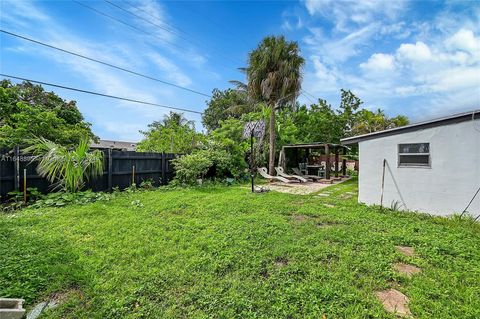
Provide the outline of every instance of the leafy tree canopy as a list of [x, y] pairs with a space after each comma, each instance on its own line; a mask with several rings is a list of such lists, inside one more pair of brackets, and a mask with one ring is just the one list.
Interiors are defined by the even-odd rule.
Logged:
[[207, 103], [207, 107], [204, 112], [202, 118], [202, 122], [205, 128], [210, 132], [220, 127], [220, 121], [232, 118], [240, 118], [243, 114], [248, 113], [253, 111], [253, 105], [248, 102], [246, 93], [239, 90], [228, 89], [223, 91], [217, 89], [213, 89], [212, 98]]
[[150, 128], [146, 131], [139, 131], [144, 135], [144, 139], [137, 144], [137, 151], [158, 152], [165, 152], [182, 154], [186, 154], [190, 153], [200, 145], [204, 140], [203, 134], [195, 132], [194, 121], [189, 121], [184, 117], [183, 113], [170, 112], [162, 121], [155, 121], [147, 126]]
[[0, 147], [12, 147], [16, 145], [23, 146], [30, 145], [34, 139], [42, 137], [60, 145], [71, 146], [78, 144], [83, 139], [91, 140], [96, 138], [91, 130], [90, 124], [84, 121], [84, 118], [76, 106], [76, 101], [71, 101], [67, 102], [52, 92], [47, 92], [39, 85], [35, 85], [28, 82], [24, 82], [20, 84], [13, 84], [7, 80], [0, 81]]

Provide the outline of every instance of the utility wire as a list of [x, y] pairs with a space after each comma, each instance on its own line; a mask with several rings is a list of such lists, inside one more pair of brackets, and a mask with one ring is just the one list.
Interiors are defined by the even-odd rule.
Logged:
[[122, 97], [100, 93], [92, 91], [70, 87], [56, 84], [24, 78], [0, 73], [0, 76], [30, 82], [63, 89], [79, 92], [87, 94], [105, 97], [113, 99], [121, 100], [135, 103], [149, 105], [154, 106], [181, 111], [199, 114], [203, 114], [203, 112], [182, 108], [165, 105], [144, 101]]
[[[105, 2], [129, 14], [135, 16], [135, 17], [144, 21], [154, 26], [173, 34], [180, 36], [178, 33], [166, 27], [153, 22], [124, 8], [111, 1], [105, 0]], [[129, 5], [135, 8], [137, 8], [131, 5]], [[184, 39], [186, 38], [181, 37]]]
[[111, 64], [107, 62], [95, 59], [78, 53], [64, 49], [33, 39], [17, 34], [1, 29], [0, 28], [0, 32], [28, 41], [50, 48], [82, 58], [91, 61], [123, 71], [132, 74], [149, 79], [155, 81], [181, 89], [193, 93], [207, 97], [211, 98], [211, 95], [204, 93], [185, 87], [163, 80], [147, 75], [118, 66]]
[[[132, 8], [136, 10], [140, 11], [149, 16], [155, 19], [157, 19], [159, 18], [155, 16], [146, 10], [145, 10], [140, 7], [136, 6], [128, 1], [123, 1]], [[178, 31], [187, 35], [189, 35], [188, 33], [181, 29], [171, 24], [162, 21], [163, 24], [168, 26], [172, 28], [171, 30], [172, 32], [176, 31], [174, 29], [178, 30]], [[166, 28], [165, 25], [164, 28]]]
[[306, 91], [307, 90], [302, 89], [302, 93], [303, 92], [307, 94], [312, 97], [312, 98], [317, 99], [315, 96]]
[[[146, 31], [131, 24], [115, 17], [109, 14], [90, 6], [86, 4], [76, 0], [71, 0], [74, 2], [98, 14], [108, 18], [126, 26], [127, 26], [137, 31], [158, 39], [171, 47], [174, 47], [181, 50], [182, 51], [188, 51], [188, 49], [172, 42], [166, 40], [161, 37], [160, 37], [153, 33]], [[230, 69], [230, 68], [225, 65], [222, 64], [223, 67]]]
[[[145, 18], [130, 11], [109, 0], [103, 0], [107, 3], [141, 20], [153, 26], [161, 29], [177, 36], [186, 41], [193, 43], [193, 44], [205, 47], [204, 45], [196, 41], [193, 41], [183, 36], [178, 33], [171, 30], [150, 20]], [[241, 61], [232, 59], [230, 56], [223, 54], [219, 52], [220, 54], [234, 63], [242, 63]]]
[[71, 0], [74, 2], [82, 6], [103, 16], [113, 20], [117, 22], [127, 26], [135, 30], [143, 33], [156, 38], [170, 45], [178, 48], [182, 50], [186, 50], [184, 48], [164, 39], [152, 33], [148, 32], [133, 25], [129, 23], [115, 17], [97, 9], [77, 0]]
[[304, 91], [301, 91], [301, 94], [308, 99], [311, 103], [315, 103], [307, 94], [306, 95]]

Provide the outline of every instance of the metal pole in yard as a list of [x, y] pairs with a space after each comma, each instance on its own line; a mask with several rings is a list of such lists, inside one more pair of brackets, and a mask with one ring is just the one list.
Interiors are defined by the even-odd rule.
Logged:
[[251, 153], [250, 154], [250, 161], [251, 179], [251, 190], [253, 194], [254, 192], [254, 159], [253, 148], [253, 144], [254, 130], [252, 130], [251, 133], [250, 139], [251, 145], [250, 149]]
[[385, 171], [386, 163], [386, 159], [384, 159], [383, 162], [383, 169], [382, 178], [381, 195], [381, 199], [380, 204], [381, 208], [383, 208], [383, 204], [384, 190], [384, 183]]

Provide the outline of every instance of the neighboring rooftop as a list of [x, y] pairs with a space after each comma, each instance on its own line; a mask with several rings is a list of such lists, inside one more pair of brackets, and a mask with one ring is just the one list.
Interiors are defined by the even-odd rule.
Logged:
[[445, 117], [430, 120], [416, 123], [396, 128], [375, 132], [346, 138], [340, 140], [343, 145], [349, 145], [356, 144], [361, 141], [399, 134], [434, 127], [445, 125], [453, 124], [465, 121], [476, 119], [480, 119], [480, 109], [472, 111], [456, 114]]
[[90, 148], [101, 149], [108, 149], [132, 151], [136, 151], [137, 143], [133, 142], [118, 141], [108, 140], [99, 140], [99, 142], [98, 143], [92, 142], [90, 146], [92, 147]]

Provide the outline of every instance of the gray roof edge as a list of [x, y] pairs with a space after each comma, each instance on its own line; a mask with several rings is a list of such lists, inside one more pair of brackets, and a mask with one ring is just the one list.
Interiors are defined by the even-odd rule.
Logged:
[[361, 141], [399, 134], [406, 132], [410, 132], [426, 128], [436, 127], [437, 126], [453, 124], [470, 120], [475, 119], [480, 119], [480, 109], [470, 111], [456, 114], [448, 116], [434, 119], [411, 124], [404, 126], [360, 135], [346, 138], [340, 140], [343, 145], [348, 145], [355, 144]]

